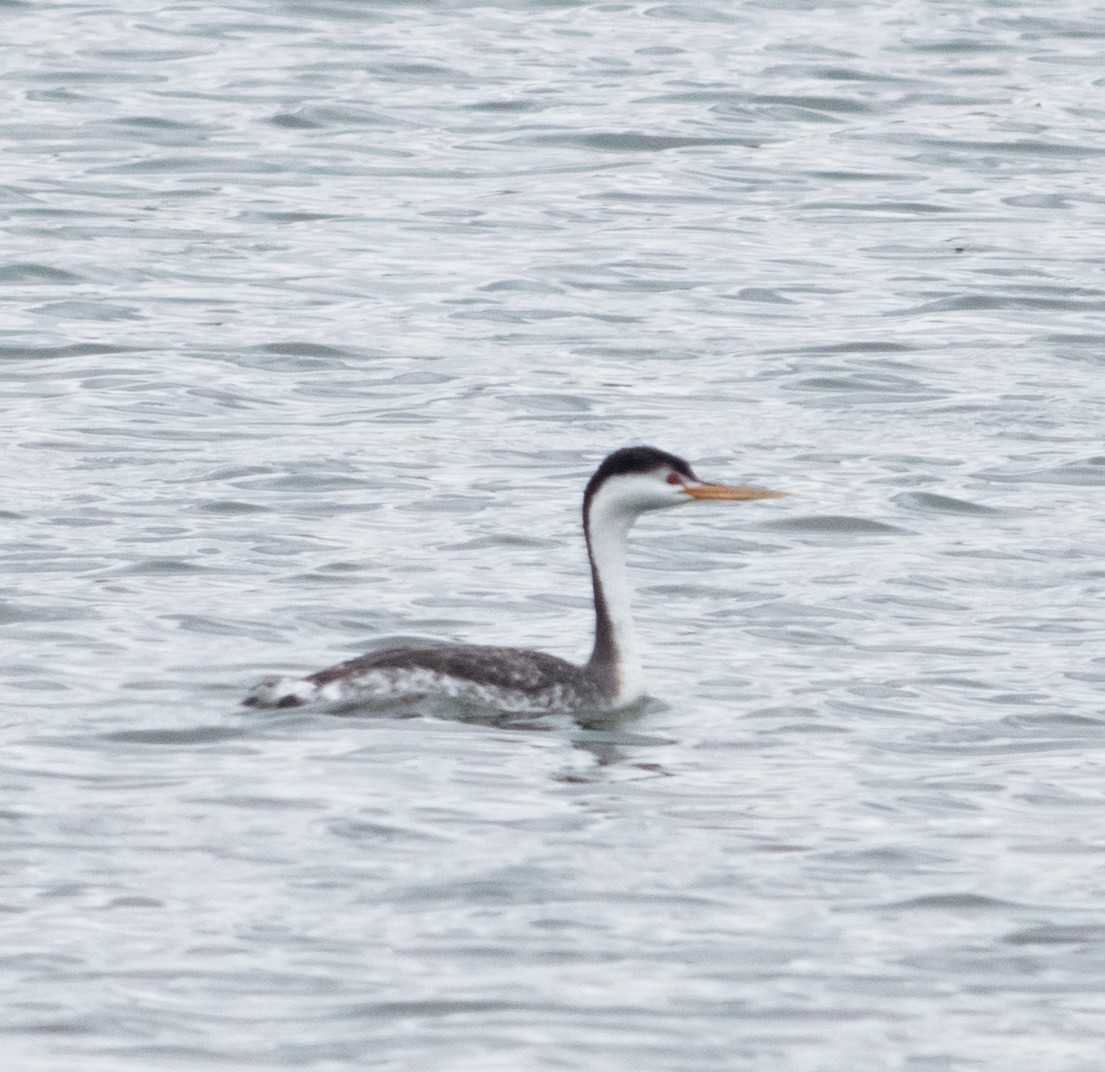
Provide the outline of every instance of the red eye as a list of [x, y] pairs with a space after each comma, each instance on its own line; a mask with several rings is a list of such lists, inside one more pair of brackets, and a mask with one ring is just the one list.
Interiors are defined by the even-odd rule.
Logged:
[[673, 485], [683, 485], [683, 478], [678, 474], [674, 472], [670, 472], [666, 478], [666, 483]]

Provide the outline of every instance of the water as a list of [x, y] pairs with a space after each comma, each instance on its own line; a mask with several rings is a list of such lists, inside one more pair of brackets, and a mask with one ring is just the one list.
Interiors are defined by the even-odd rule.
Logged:
[[[25, 1072], [170, 1069], [703, 1070], [978, 1072], [1099, 1069], [1105, 1032], [1103, 640], [1101, 373], [1104, 339], [1102, 12], [1072, 2], [578, 3], [43, 3], [0, 7], [3, 458], [2, 1021], [7, 1066]], [[461, 721], [427, 705], [400, 717], [243, 711], [236, 700], [263, 673], [311, 669], [395, 638], [517, 642], [576, 658], [587, 651], [590, 612], [575, 511], [584, 479], [608, 449], [647, 441], [689, 457], [704, 477], [760, 483], [795, 493], [783, 502], [695, 508], [643, 520], [631, 555], [654, 701], [631, 717], [596, 723]]]

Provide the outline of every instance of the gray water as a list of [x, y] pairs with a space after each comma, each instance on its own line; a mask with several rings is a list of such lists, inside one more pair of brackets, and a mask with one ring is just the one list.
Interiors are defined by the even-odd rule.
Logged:
[[[1105, 10], [1068, 1], [612, 3], [7, 1], [0, 4], [0, 370], [3, 501], [0, 1019], [5, 1068], [23, 1072], [286, 1069], [866, 1072], [1097, 1072], [1105, 1060], [1105, 575], [1101, 563], [1105, 324]], [[782, 502], [706, 505], [643, 519], [630, 557], [653, 700], [621, 719], [504, 724], [421, 705], [388, 713], [249, 712], [237, 700], [264, 673], [309, 670], [395, 639], [520, 643], [578, 658], [588, 650], [590, 601], [576, 512], [583, 481], [605, 452], [640, 441], [688, 456], [704, 477], [789, 490]]]

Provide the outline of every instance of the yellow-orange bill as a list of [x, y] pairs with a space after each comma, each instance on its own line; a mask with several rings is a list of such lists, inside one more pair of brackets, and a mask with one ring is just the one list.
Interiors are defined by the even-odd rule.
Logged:
[[688, 485], [684, 486], [683, 491], [692, 498], [698, 500], [741, 500], [741, 501], [787, 497], [788, 493], [764, 489], [737, 487], [706, 483]]

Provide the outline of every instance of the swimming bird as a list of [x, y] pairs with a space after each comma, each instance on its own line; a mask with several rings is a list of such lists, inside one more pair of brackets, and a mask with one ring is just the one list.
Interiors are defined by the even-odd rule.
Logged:
[[534, 650], [506, 647], [446, 644], [423, 647], [395, 647], [372, 652], [302, 677], [271, 677], [258, 684], [242, 702], [248, 706], [285, 708], [306, 704], [415, 699], [430, 696], [447, 697], [513, 713], [530, 713], [617, 709], [631, 705], [645, 696], [644, 676], [631, 613], [631, 593], [625, 565], [625, 542], [632, 524], [644, 512], [696, 502], [780, 498], [786, 493], [703, 482], [684, 459], [652, 447], [636, 446], [619, 449], [604, 459], [587, 483], [583, 498], [583, 527], [592, 578], [595, 613], [594, 646], [589, 660], [581, 666]]

